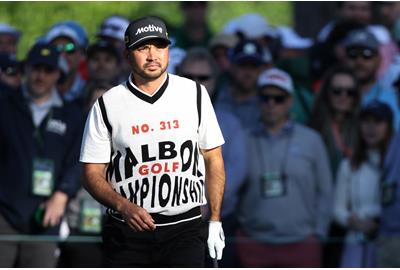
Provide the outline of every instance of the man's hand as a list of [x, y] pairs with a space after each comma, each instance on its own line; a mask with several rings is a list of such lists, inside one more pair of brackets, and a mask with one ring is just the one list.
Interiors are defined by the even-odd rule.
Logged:
[[209, 224], [209, 234], [207, 242], [209, 251], [210, 257], [214, 259], [217, 258], [217, 260], [221, 260], [222, 258], [223, 250], [225, 246], [225, 238], [222, 226], [222, 223], [218, 221], [210, 221]]
[[153, 231], [156, 227], [154, 223], [155, 222], [152, 217], [145, 209], [134, 204], [127, 200], [126, 200], [119, 211], [123, 217], [126, 223], [135, 231]]
[[64, 214], [67, 204], [68, 200], [68, 196], [64, 193], [60, 191], [56, 191], [44, 204], [45, 210], [45, 214], [43, 220], [43, 226], [46, 227], [58, 225], [60, 223], [61, 219]]

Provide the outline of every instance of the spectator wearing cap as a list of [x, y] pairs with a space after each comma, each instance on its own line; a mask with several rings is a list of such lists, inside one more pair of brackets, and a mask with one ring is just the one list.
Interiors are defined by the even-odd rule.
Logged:
[[183, 24], [176, 28], [172, 30], [170, 34], [172, 42], [172, 45], [186, 50], [192, 47], [202, 47], [207, 48], [209, 42], [212, 36], [212, 34], [207, 21], [208, 5], [210, 4], [206, 1], [181, 1], [180, 4], [180, 9], [182, 13], [183, 17]]
[[[225, 237], [229, 238], [225, 246], [223, 258], [219, 264], [220, 267], [237, 267], [236, 260], [237, 257], [235, 252], [234, 237], [237, 225], [236, 212], [235, 212], [239, 196], [239, 190], [245, 180], [247, 157], [246, 159], [245, 136], [242, 126], [236, 116], [229, 111], [225, 111], [217, 107], [215, 110], [218, 122], [220, 123], [221, 130], [225, 140], [225, 143], [222, 148], [226, 178], [230, 180], [226, 182], [222, 207], [221, 216], [224, 227]], [[178, 68], [178, 75], [191, 79], [205, 86], [212, 100], [216, 89], [219, 70], [217, 65], [213, 57], [207, 49], [199, 47], [190, 49]], [[207, 213], [202, 217], [207, 220]]]
[[[57, 235], [68, 199], [74, 196], [79, 187], [80, 168], [78, 162], [79, 146], [83, 123], [82, 114], [76, 104], [70, 104], [63, 101], [56, 89], [56, 83], [60, 76], [59, 63], [59, 53], [54, 45], [46, 44], [36, 44], [30, 49], [26, 61], [26, 81], [22, 87], [22, 91], [15, 91], [10, 95], [0, 101], [0, 135], [1, 139], [0, 146], [2, 157], [0, 161], [0, 233], [15, 235]], [[55, 241], [46, 242], [18, 241], [13, 242], [0, 242], [0, 267], [55, 267], [56, 260], [55, 253], [57, 246]]]
[[[377, 267], [394, 268], [400, 267], [400, 258], [398, 255], [398, 251], [400, 247], [400, 167], [400, 134], [398, 131], [393, 137], [388, 149], [385, 159], [384, 165], [384, 169], [382, 177], [382, 211], [379, 229], [379, 237], [377, 243], [377, 249], [378, 256]], [[394, 83], [398, 96], [398, 101], [400, 105], [400, 75]]]
[[0, 53], [0, 96], [2, 96], [12, 92], [12, 91], [17, 89], [21, 86], [22, 80], [22, 72], [20, 63], [16, 59], [15, 55], [10, 54], [6, 53]]
[[57, 88], [60, 92], [65, 100], [70, 101], [80, 99], [82, 99], [83, 91], [86, 79], [84, 73], [81, 69], [85, 62], [85, 51], [88, 41], [85, 29], [78, 23], [74, 21], [62, 21], [52, 26], [46, 34], [43, 41], [56, 45], [57, 49], [66, 60], [68, 65], [68, 72], [61, 82], [58, 83]]
[[0, 53], [4, 53], [11, 54], [15, 56], [17, 53], [17, 46], [21, 36], [21, 32], [16, 29], [8, 24], [4, 23], [0, 23]]
[[238, 218], [240, 226], [238, 233], [238, 256], [242, 267], [321, 267], [321, 238], [326, 236], [331, 215], [332, 203], [332, 186], [330, 170], [327, 154], [321, 137], [314, 131], [300, 124], [292, 122], [289, 118], [289, 112], [292, 102], [293, 84], [289, 75], [283, 71], [273, 68], [260, 74], [258, 81], [258, 96], [262, 113], [262, 118], [257, 127], [249, 133], [247, 147], [248, 167], [247, 180], [244, 185], [238, 209]]
[[220, 34], [215, 35], [210, 41], [208, 48], [218, 65], [221, 72], [222, 73], [228, 72], [228, 69], [229, 71], [231, 65], [229, 57], [229, 50], [233, 49], [238, 43], [239, 39], [236, 35], [232, 34], [222, 33], [218, 33]]
[[120, 63], [121, 61], [120, 54], [114, 46], [110, 43], [104, 40], [101, 40], [89, 46], [87, 50], [87, 63], [89, 79], [88, 82], [90, 81], [105, 82], [112, 85], [116, 85], [119, 83], [120, 69]]
[[344, 249], [342, 255], [340, 267], [376, 267], [376, 247], [374, 241], [377, 234], [381, 209], [381, 203], [380, 184], [384, 158], [388, 146], [392, 135], [392, 113], [390, 107], [385, 103], [378, 101], [373, 101], [361, 110], [360, 117], [360, 122], [358, 126], [359, 131], [354, 153], [351, 158], [347, 158], [342, 161], [337, 175], [334, 210], [334, 217], [336, 221], [348, 230], [346, 236]]
[[260, 117], [260, 111], [257, 105], [257, 79], [261, 71], [265, 65], [262, 59], [262, 47], [253, 41], [245, 40], [236, 45], [232, 50], [230, 54], [232, 65], [229, 75], [229, 79], [218, 89], [215, 106], [227, 111], [233, 112], [239, 119], [244, 129], [252, 128], [257, 125]]
[[129, 20], [123, 16], [115, 14], [104, 18], [100, 25], [96, 36], [99, 40], [103, 40], [112, 44], [116, 48], [120, 55], [120, 70], [119, 81], [121, 82], [127, 78], [131, 72], [131, 68], [128, 61], [123, 57], [125, 48], [124, 34], [129, 24]]
[[379, 52], [379, 42], [371, 32], [365, 29], [351, 31], [345, 41], [346, 59], [346, 65], [352, 69], [355, 74], [360, 85], [359, 89], [360, 91], [362, 106], [366, 105], [374, 100], [382, 101], [390, 106], [394, 115], [393, 119], [395, 128], [399, 127], [400, 113], [399, 105], [397, 102], [396, 93], [391, 89], [384, 89], [383, 81], [378, 79], [377, 74], [381, 59]]

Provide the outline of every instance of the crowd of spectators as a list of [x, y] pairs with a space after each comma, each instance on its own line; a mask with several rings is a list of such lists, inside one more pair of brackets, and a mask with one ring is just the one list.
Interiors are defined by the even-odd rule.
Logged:
[[[373, 2], [337, 2], [337, 18], [325, 25], [315, 39], [303, 38], [288, 26], [271, 26], [264, 17], [256, 13], [243, 14], [229, 21], [216, 33], [212, 32], [207, 22], [208, 2], [179, 2], [184, 21], [180, 27], [170, 28], [169, 35], [171, 40], [169, 72], [202, 83], [208, 91], [226, 142], [222, 147], [226, 173], [226, 182], [222, 212], [222, 222], [227, 239], [221, 267], [400, 267], [400, 192], [400, 2], [378, 2], [380, 25], [372, 21]], [[76, 243], [67, 240], [72, 236], [99, 236], [102, 229], [103, 207], [92, 198], [81, 185], [81, 170], [78, 158], [85, 117], [96, 99], [109, 89], [127, 80], [131, 68], [126, 60], [124, 34], [131, 18], [114, 15], [104, 18], [96, 33], [96, 39], [90, 44], [87, 31], [78, 21], [61, 21], [49, 27], [48, 31], [36, 39], [23, 61], [16, 59], [18, 41], [23, 33], [6, 23], [0, 23], [0, 267], [102, 267], [101, 241]], [[22, 238], [27, 235], [51, 236], [48, 241]], [[206, 205], [202, 210], [205, 221], [208, 213]], [[14, 236], [11, 240], [3, 236]]]

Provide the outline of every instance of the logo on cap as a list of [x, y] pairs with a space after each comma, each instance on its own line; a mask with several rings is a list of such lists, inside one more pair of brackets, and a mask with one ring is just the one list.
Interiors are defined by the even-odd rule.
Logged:
[[40, 51], [40, 55], [45, 56], [49, 56], [51, 53], [49, 49], [45, 48], [44, 48]]
[[146, 32], [150, 32], [148, 31], [154, 32], [158, 32], [162, 34], [162, 28], [154, 25], [153, 24], [149, 24], [148, 26], [138, 28], [136, 34], [134, 35], [142, 34], [140, 33]]

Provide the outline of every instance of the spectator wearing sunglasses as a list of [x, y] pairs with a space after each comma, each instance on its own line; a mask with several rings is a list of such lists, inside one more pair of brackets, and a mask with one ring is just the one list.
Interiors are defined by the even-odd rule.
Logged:
[[[310, 120], [310, 126], [320, 134], [327, 148], [330, 164], [332, 170], [333, 180], [335, 180], [338, 167], [343, 158], [350, 158], [354, 150], [356, 139], [358, 116], [360, 104], [360, 98], [358, 90], [358, 83], [354, 74], [349, 68], [341, 66], [336, 66], [327, 72], [322, 82], [321, 90], [318, 93]], [[328, 241], [324, 244], [323, 257], [324, 265], [335, 267], [339, 266], [343, 243], [339, 241]], [[344, 239], [345, 234], [345, 230], [341, 225], [336, 222], [332, 221], [329, 231], [329, 239]]]
[[[236, 210], [239, 194], [240, 187], [242, 186], [246, 172], [246, 164], [247, 160], [246, 156], [245, 139], [245, 135], [242, 126], [236, 116], [230, 112], [216, 107], [215, 110], [217, 119], [220, 124], [220, 127], [225, 139], [225, 143], [222, 148], [222, 154], [224, 159], [226, 179], [230, 179], [226, 182], [221, 213], [225, 236], [229, 239], [226, 244], [224, 251], [224, 256], [219, 265], [221, 267], [237, 267], [234, 238], [234, 234], [237, 226]], [[215, 94], [217, 79], [219, 72], [218, 65], [209, 51], [205, 48], [197, 47], [189, 50], [184, 58], [178, 68], [179, 75], [195, 81], [205, 86], [212, 100]], [[211, 267], [211, 264], [206, 265]]]
[[381, 61], [381, 57], [379, 53], [379, 43], [375, 36], [369, 31], [365, 29], [351, 31], [344, 42], [346, 54], [346, 63], [354, 72], [360, 85], [359, 89], [361, 97], [361, 104], [364, 106], [375, 100], [381, 101], [389, 105], [393, 112], [394, 127], [398, 129], [400, 116], [400, 111], [395, 92], [391, 89], [384, 88], [383, 81], [378, 79], [378, 72]]
[[238, 232], [238, 255], [242, 267], [321, 267], [321, 239], [327, 235], [328, 227], [331, 216], [332, 202], [332, 182], [327, 153], [321, 137], [314, 131], [289, 119], [289, 111], [292, 104], [293, 86], [292, 80], [286, 72], [275, 68], [264, 71], [258, 78], [258, 95], [262, 116], [258, 126], [249, 134], [247, 147], [248, 151], [248, 171], [238, 209], [238, 217], [240, 228]]
[[57, 88], [65, 100], [70, 101], [79, 99], [82, 100], [82, 94], [86, 79], [83, 71], [81, 70], [86, 60], [84, 50], [87, 45], [87, 35], [85, 30], [81, 25], [74, 21], [62, 21], [52, 26], [45, 36], [45, 41], [55, 45], [57, 49], [66, 60], [68, 65], [68, 72], [65, 76], [64, 79], [57, 84]]
[[12, 92], [14, 90], [18, 89], [21, 85], [22, 81], [21, 80], [22, 74], [21, 65], [16, 59], [14, 55], [6, 53], [0, 53], [0, 96], [2, 96]]

